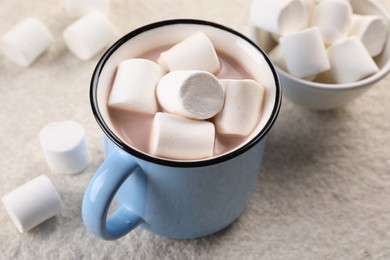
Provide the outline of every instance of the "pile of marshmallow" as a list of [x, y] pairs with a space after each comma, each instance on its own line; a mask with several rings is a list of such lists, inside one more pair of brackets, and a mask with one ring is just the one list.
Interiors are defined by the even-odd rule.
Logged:
[[280, 0], [276, 1], [262, 0], [253, 0], [251, 8], [251, 20], [254, 26], [269, 32], [278, 44], [269, 53], [270, 59], [281, 69], [298, 78], [325, 83], [338, 84], [349, 83], [358, 81], [376, 73], [379, 69], [373, 58], [380, 54], [383, 50], [388, 37], [388, 25], [382, 16], [355, 14], [348, 0]]
[[[252, 79], [239, 80], [227, 79], [220, 79], [216, 77], [221, 68], [219, 57], [210, 39], [202, 32], [196, 32], [167, 50], [161, 53], [157, 63], [147, 59], [135, 58], [122, 61], [118, 67], [108, 101], [108, 106], [139, 113], [154, 115], [152, 130], [150, 140], [150, 154], [160, 157], [174, 159], [192, 160], [206, 158], [213, 155], [216, 131], [221, 134], [236, 136], [248, 136], [256, 125], [260, 117], [264, 93], [264, 87]], [[163, 112], [159, 112], [158, 106], [162, 107]]]
[[[63, 38], [67, 47], [75, 56], [84, 61], [89, 60], [113, 42], [115, 35], [112, 25], [104, 14], [107, 13], [109, 0], [98, 0], [94, 1], [86, 0], [66, 0], [66, 12], [70, 18], [79, 18], [63, 30]], [[0, 48], [4, 55], [11, 61], [22, 67], [28, 67], [52, 45], [54, 38], [46, 26], [38, 19], [33, 17], [29, 17], [24, 19], [15, 25], [0, 38]]]

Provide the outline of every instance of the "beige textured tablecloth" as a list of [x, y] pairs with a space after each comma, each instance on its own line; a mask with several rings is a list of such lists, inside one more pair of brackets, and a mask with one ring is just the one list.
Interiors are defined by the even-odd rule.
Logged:
[[[64, 208], [61, 213], [27, 233], [19, 233], [0, 204], [0, 259], [248, 259], [390, 259], [390, 77], [385, 78], [363, 96], [343, 108], [328, 112], [312, 112], [299, 107], [284, 99], [280, 116], [269, 136], [261, 174], [254, 193], [246, 210], [240, 218], [228, 228], [212, 236], [195, 240], [173, 240], [155, 235], [138, 228], [122, 239], [111, 242], [102, 241], [88, 233], [81, 220], [81, 203], [86, 186], [103, 158], [101, 132], [92, 114], [89, 103], [89, 83], [93, 69], [99, 57], [87, 62], [81, 61], [67, 51], [62, 38], [62, 31], [73, 21], [66, 15], [63, 1], [0, 0], [0, 36], [17, 22], [28, 16], [36, 17], [45, 23], [53, 34], [56, 41], [44, 55], [27, 69], [20, 68], [0, 55], [0, 197], [40, 174], [45, 174], [51, 179], [61, 195], [64, 203]], [[164, 1], [112, 0], [108, 16], [117, 30], [118, 37], [138, 27], [154, 21], [175, 18], [197, 18], [221, 23], [245, 34], [249, 34], [249, 0], [204, 0], [192, 1], [168, 0]], [[92, 162], [89, 168], [81, 174], [73, 176], [61, 176], [49, 171], [38, 142], [38, 133], [47, 122], [75, 119], [86, 128]], [[390, 11], [390, 0], [380, 0], [386, 7]]]

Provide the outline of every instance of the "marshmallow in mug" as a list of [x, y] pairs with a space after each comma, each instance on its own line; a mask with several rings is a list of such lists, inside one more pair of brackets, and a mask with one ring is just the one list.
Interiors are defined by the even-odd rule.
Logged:
[[4, 34], [0, 40], [0, 47], [4, 55], [13, 62], [22, 67], [27, 67], [37, 59], [54, 41], [53, 36], [42, 22], [35, 18], [29, 17], [21, 21]]
[[330, 68], [330, 64], [320, 31], [317, 27], [312, 27], [307, 29], [280, 37], [280, 44], [284, 55], [287, 68], [290, 74], [299, 78], [303, 78], [312, 77]]
[[127, 110], [135, 111], [144, 113], [153, 114], [157, 112], [157, 104], [155, 94], [156, 85], [165, 73], [164, 68], [155, 62], [145, 59], [128, 59], [120, 63], [118, 67], [110, 95], [108, 102], [108, 106], [116, 107]]
[[378, 16], [372, 15], [361, 15], [353, 14], [352, 19], [350, 31], [350, 35], [354, 35], [358, 37], [362, 42], [372, 57], [374, 57], [380, 54], [384, 48], [388, 35], [388, 27], [384, 19]]
[[215, 126], [218, 132], [222, 134], [244, 136], [249, 135], [256, 125], [260, 116], [265, 89], [261, 84], [253, 80], [241, 80], [225, 79], [220, 81], [224, 88], [225, 96], [225, 100], [224, 105], [220, 113], [215, 116], [214, 121]]
[[348, 1], [342, 0], [328, 0], [326, 1], [321, 1], [314, 9], [311, 25], [319, 28], [323, 38], [324, 42], [328, 44], [332, 44], [343, 38], [347, 36], [352, 17], [352, 8]]
[[91, 12], [77, 20], [70, 25], [64, 30], [63, 35], [64, 40], [67, 47], [75, 56], [84, 61], [89, 60], [111, 43], [115, 37], [115, 35], [111, 24], [107, 18], [102, 14], [98, 12]]
[[165, 69], [169, 71], [180, 70], [200, 70], [207, 71], [211, 73], [216, 73], [220, 69], [220, 65], [218, 57], [213, 45], [209, 38], [202, 32], [198, 32], [186, 38], [172, 47], [168, 50], [161, 53], [159, 58], [157, 62], [162, 65]]
[[215, 134], [215, 128], [212, 122], [205, 121], [193, 120], [176, 115], [159, 112], [155, 114], [153, 122], [150, 145], [150, 153], [157, 156], [176, 159], [200, 159], [210, 157], [213, 153]]
[[108, 8], [109, 6], [110, 0], [66, 0], [65, 6], [66, 8], [66, 12], [69, 17], [74, 17], [78, 18], [92, 11], [99, 11], [105, 14], [108, 12]]
[[41, 130], [39, 136], [40, 144], [50, 169], [57, 173], [64, 174], [75, 174], [80, 172], [87, 168], [89, 164], [90, 158], [88, 151], [85, 132], [82, 126], [78, 123], [74, 121], [63, 121], [61, 122], [54, 122], [46, 124]]
[[274, 33], [281, 35], [293, 32], [298, 30], [302, 28], [306, 25], [307, 21], [307, 9], [304, 4], [301, 0], [279, 0], [275, 1], [265, 0], [253, 0], [250, 10], [250, 18], [253, 24], [258, 27], [268, 31]]
[[347, 39], [343, 41], [337, 43], [328, 48], [328, 53], [331, 65], [331, 71], [334, 78], [336, 82], [341, 84], [346, 83], [354, 82], [362, 79], [376, 73], [379, 69], [367, 50], [358, 38], [354, 36]]
[[217, 78], [209, 72], [196, 70], [178, 70], [169, 73], [162, 77], [158, 83], [156, 90], [157, 97], [159, 104], [163, 107], [165, 111], [183, 116], [189, 118], [202, 120], [210, 118], [217, 114], [222, 108], [224, 101], [224, 96], [223, 89]]
[[7, 194], [1, 199], [4, 206], [7, 212], [17, 228], [21, 233], [26, 232], [48, 219], [58, 214], [62, 209], [62, 201], [56, 189], [48, 177], [44, 175], [42, 175], [26, 183]]

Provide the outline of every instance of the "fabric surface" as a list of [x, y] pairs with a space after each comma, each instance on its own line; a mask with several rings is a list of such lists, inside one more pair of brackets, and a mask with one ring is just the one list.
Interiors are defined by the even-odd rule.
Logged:
[[[190, 240], [175, 240], [155, 235], [138, 228], [120, 240], [108, 242], [96, 238], [85, 229], [81, 216], [81, 204], [84, 192], [91, 178], [103, 159], [101, 132], [91, 112], [89, 101], [89, 83], [95, 65], [101, 54], [87, 62], [79, 60], [66, 49], [61, 33], [73, 20], [67, 17], [63, 1], [0, 0], [0, 36], [17, 22], [28, 16], [36, 17], [45, 23], [54, 36], [55, 42], [46, 53], [27, 69], [20, 68], [0, 55], [0, 129], [1, 142], [0, 157], [0, 197], [41, 174], [46, 174], [52, 181], [61, 195], [64, 205], [62, 212], [27, 233], [19, 233], [1, 204], [0, 209], [0, 259], [363, 259], [390, 259], [390, 76], [384, 79], [364, 95], [343, 108], [326, 112], [313, 112], [300, 107], [284, 99], [279, 117], [269, 136], [260, 176], [256, 188], [247, 208], [240, 218], [223, 231], [205, 238]], [[221, 23], [245, 34], [249, 34], [249, 0], [200, 0], [196, 1], [172, 0], [161, 1], [121, 0], [112, 0], [108, 16], [116, 28], [118, 37], [140, 26], [159, 20], [177, 18], [197, 18]], [[90, 167], [81, 174], [70, 176], [57, 175], [49, 170], [39, 145], [38, 133], [47, 122], [73, 120], [82, 124], [86, 130], [92, 161]], [[389, 11], [390, 4], [389, 0], [380, 0]]]

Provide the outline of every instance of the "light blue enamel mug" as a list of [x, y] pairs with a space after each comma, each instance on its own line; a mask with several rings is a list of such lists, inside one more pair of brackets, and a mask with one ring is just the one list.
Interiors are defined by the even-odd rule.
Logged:
[[[265, 147], [266, 136], [276, 119], [281, 106], [281, 90], [278, 78], [273, 66], [262, 50], [246, 37], [230, 28], [206, 21], [184, 19], [180, 20], [168, 20], [147, 25], [129, 33], [117, 41], [103, 56], [98, 63], [92, 76], [90, 95], [92, 109], [97, 121], [104, 133], [104, 149], [106, 158], [93, 177], [85, 193], [82, 206], [83, 221], [88, 230], [104, 240], [118, 239], [138, 226], [156, 234], [172, 238], [181, 239], [196, 238], [209, 235], [223, 229], [237, 219], [244, 210], [256, 183]], [[137, 56], [156, 47], [173, 44], [198, 31], [202, 31], [209, 37], [216, 49], [230, 55], [240, 62], [251, 75], [265, 87], [264, 103], [262, 109], [262, 115], [256, 128], [246, 141], [231, 152], [207, 159], [185, 161], [165, 159], [152, 156], [127, 145], [115, 131], [109, 118], [106, 104], [109, 88], [115, 74], [116, 68], [120, 61]], [[113, 211], [111, 205], [114, 199], [118, 207]]]

